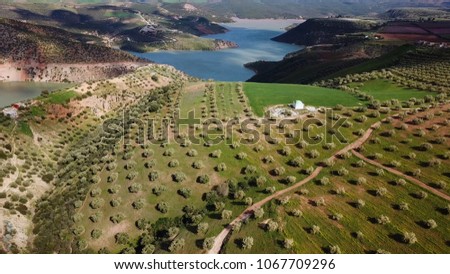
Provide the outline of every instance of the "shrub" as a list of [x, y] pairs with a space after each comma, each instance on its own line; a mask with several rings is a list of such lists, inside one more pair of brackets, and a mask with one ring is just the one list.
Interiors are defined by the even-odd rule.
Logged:
[[249, 175], [254, 174], [257, 172], [257, 168], [256, 167], [252, 165], [249, 165], [245, 167], [243, 172], [244, 172], [245, 175]]
[[421, 150], [424, 151], [428, 151], [432, 149], [433, 149], [433, 148], [432, 144], [428, 143], [423, 143], [420, 147]]
[[321, 229], [320, 228], [319, 226], [315, 225], [313, 225], [310, 229], [310, 233], [314, 235], [319, 234]]
[[429, 196], [428, 195], [427, 193], [423, 191], [420, 191], [416, 193], [415, 194], [414, 196], [418, 199], [425, 199]]
[[377, 223], [383, 225], [389, 224], [391, 222], [389, 217], [385, 216], [386, 215], [381, 215], [381, 216], [377, 218]]
[[359, 177], [356, 182], [357, 185], [363, 185], [367, 183], [367, 179], [364, 177]]
[[241, 248], [244, 249], [251, 249], [253, 247], [254, 241], [253, 237], [246, 237], [241, 240]]
[[246, 195], [244, 191], [243, 190], [239, 190], [237, 191], [233, 194], [233, 198], [237, 200], [241, 200], [245, 198]]
[[231, 219], [233, 213], [231, 212], [233, 211], [227, 210], [223, 210], [221, 214], [222, 221], [223, 220], [227, 220]]
[[447, 187], [447, 183], [443, 181], [439, 181], [437, 182], [432, 184], [433, 187], [439, 189], [446, 189]]
[[276, 201], [281, 205], [286, 205], [288, 204], [290, 200], [290, 196], [286, 196], [286, 197], [279, 199]]
[[156, 248], [154, 245], [150, 244], [149, 244], [147, 245], [146, 245], [143, 247], [141, 252], [143, 253], [141, 254], [153, 254], [155, 252]]
[[293, 167], [301, 167], [304, 163], [304, 159], [301, 157], [296, 157], [296, 158], [289, 161], [289, 165]]
[[178, 192], [179, 195], [187, 199], [187, 198], [191, 197], [192, 193], [192, 190], [188, 188], [181, 188], [183, 189], [179, 189]]
[[222, 172], [227, 170], [227, 167], [225, 163], [221, 163], [216, 167], [216, 171], [218, 172]]
[[399, 208], [397, 209], [404, 211], [409, 210], [409, 204], [405, 202], [400, 202], [402, 203], [399, 203], [397, 207]]
[[181, 183], [185, 181], [186, 179], [187, 181], [187, 176], [182, 172], [178, 172], [172, 175], [172, 179], [174, 182]]
[[209, 176], [205, 174], [206, 175], [202, 175], [197, 178], [197, 182], [201, 184], [207, 184], [211, 181], [210, 180]]
[[266, 164], [270, 164], [276, 161], [274, 160], [273, 156], [267, 155], [269, 156], [265, 156], [263, 159], [263, 162]]
[[267, 187], [264, 192], [268, 194], [272, 194], [276, 192], [276, 191], [275, 187]]
[[204, 165], [202, 161], [195, 161], [192, 165], [192, 167], [195, 169], [199, 169], [197, 170], [202, 169], [204, 168]]
[[154, 168], [156, 165], [156, 161], [157, 160], [153, 159], [152, 160], [145, 162], [144, 167], [148, 169]]
[[342, 167], [336, 172], [339, 176], [346, 176], [350, 173], [349, 172], [346, 168]]
[[126, 233], [117, 233], [115, 236], [115, 240], [117, 244], [126, 245], [130, 240], [130, 238], [128, 234]]
[[182, 238], [178, 239], [176, 239], [172, 241], [168, 248], [169, 251], [171, 252], [175, 252], [179, 251], [184, 248], [185, 242], [186, 241]]
[[254, 210], [253, 214], [253, 218], [258, 219], [262, 218], [263, 217], [265, 213], [263, 208], [258, 208]]
[[95, 213], [89, 217], [90, 221], [93, 223], [98, 223], [103, 216], [104, 215], [100, 212], [97, 212]]
[[381, 196], [385, 196], [388, 192], [388, 190], [387, 189], [383, 187], [379, 187], [375, 192], [376, 196], [383, 197]]
[[220, 158], [222, 154], [222, 151], [220, 150], [214, 150], [216, 151], [212, 152], [210, 156], [213, 158]]
[[437, 224], [435, 220], [431, 219], [428, 220], [424, 222], [426, 228], [431, 229], [433, 229], [437, 227]]
[[355, 207], [359, 209], [363, 208], [366, 204], [367, 203], [363, 200], [362, 199], [358, 199], [355, 203]]
[[236, 158], [239, 160], [243, 160], [247, 159], [248, 155], [244, 152], [242, 152], [238, 154], [237, 153]]
[[320, 206], [324, 206], [326, 203], [324, 198], [322, 197], [320, 198], [314, 202], [315, 206], [319, 207]]
[[295, 183], [297, 182], [297, 178], [294, 176], [288, 176], [285, 180], [286, 183], [290, 185]]
[[407, 244], [413, 244], [417, 243], [417, 238], [415, 234], [416, 233], [410, 232], [404, 232], [402, 235], [402, 241]]
[[328, 249], [328, 253], [331, 254], [341, 254], [341, 251], [339, 246], [335, 245], [331, 246], [329, 246]]
[[198, 154], [197, 150], [193, 149], [192, 149], [188, 151], [187, 154], [189, 157], [194, 157], [198, 156]]
[[331, 217], [332, 220], [338, 221], [342, 220], [343, 216], [341, 213], [334, 213], [336, 214], [332, 214]]
[[209, 224], [207, 223], [201, 223], [197, 225], [197, 229], [196, 230], [197, 234], [204, 234], [208, 231], [209, 227]]
[[164, 214], [168, 212], [169, 207], [167, 203], [165, 202], [161, 202], [156, 205], [156, 209], [160, 212]]
[[153, 189], [152, 191], [154, 195], [158, 196], [162, 195], [163, 192], [167, 191], [167, 188], [164, 186], [158, 186], [154, 188]]
[[301, 217], [303, 216], [303, 212], [302, 211], [298, 209], [295, 209], [291, 211], [291, 215], [295, 217]]
[[203, 242], [202, 246], [204, 250], [208, 250], [212, 249], [212, 246], [213, 248], [215, 242], [215, 238], [213, 237], [209, 237], [211, 238], [206, 238]]
[[99, 239], [101, 237], [102, 233], [102, 231], [98, 229], [94, 229], [91, 231], [91, 235], [92, 239]]
[[153, 182], [157, 181], [159, 177], [159, 173], [157, 171], [153, 171], [149, 173], [148, 177], [151, 182]]
[[318, 159], [316, 158], [320, 157], [320, 153], [316, 150], [311, 150], [307, 155], [312, 159]]
[[260, 177], [255, 178], [255, 183], [257, 187], [261, 187], [265, 185], [267, 181], [267, 178], [263, 176], [258, 176]]
[[168, 167], [173, 168], [175, 168], [179, 166], [179, 161], [174, 159], [175, 160], [171, 160], [168, 164]]
[[273, 175], [276, 176], [283, 176], [281, 175], [285, 174], [286, 171], [284, 167], [279, 167], [273, 170]]
[[110, 217], [110, 221], [115, 224], [119, 224], [120, 223], [125, 219], [125, 215], [121, 213], [114, 215]]
[[283, 248], [288, 249], [292, 249], [294, 245], [294, 240], [290, 238], [288, 239], [287, 237], [285, 240], [284, 238], [283, 244]]
[[385, 173], [384, 169], [379, 168], [377, 169], [376, 170], [376, 175], [379, 176], [383, 176]]
[[122, 201], [120, 197], [115, 199], [114, 199], [110, 201], [110, 203], [111, 207], [115, 207], [113, 208], [120, 206]]
[[102, 191], [101, 192], [101, 188], [96, 188], [92, 189], [90, 193], [91, 197], [96, 197], [100, 195], [101, 195]]
[[244, 203], [248, 206], [252, 205], [253, 203], [253, 199], [251, 197], [247, 197], [244, 199]]
[[128, 189], [130, 193], [137, 193], [141, 191], [142, 187], [142, 185], [138, 183], [133, 183]]
[[319, 184], [323, 186], [326, 186], [330, 184], [330, 179], [328, 177], [324, 177], [320, 179]]
[[395, 184], [399, 186], [403, 186], [407, 184], [406, 180], [402, 179], [399, 179], [395, 181]]
[[139, 210], [143, 208], [145, 204], [145, 199], [139, 199], [138, 201], [134, 201], [132, 204], [132, 206], [135, 210]]
[[104, 203], [104, 200], [101, 198], [96, 198], [91, 201], [90, 206], [93, 209], [97, 209], [103, 207]]
[[280, 154], [284, 156], [288, 156], [291, 155], [292, 151], [290, 147], [284, 147], [280, 152]]
[[269, 220], [266, 225], [265, 227], [266, 231], [271, 232], [273, 232], [277, 230], [279, 226], [280, 225], [276, 222], [272, 220]]
[[169, 157], [173, 156], [175, 152], [174, 149], [170, 148], [172, 149], [166, 149], [168, 150], [164, 151], [163, 156]]

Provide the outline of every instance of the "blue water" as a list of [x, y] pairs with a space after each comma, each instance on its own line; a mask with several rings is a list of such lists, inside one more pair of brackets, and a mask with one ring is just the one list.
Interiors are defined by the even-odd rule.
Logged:
[[299, 46], [275, 42], [270, 39], [284, 32], [282, 28], [274, 29], [273, 26], [267, 26], [267, 29], [260, 29], [253, 26], [246, 27], [245, 24], [229, 24], [225, 26], [231, 31], [224, 34], [210, 35], [205, 38], [220, 39], [231, 41], [238, 44], [240, 48], [215, 51], [163, 51], [151, 53], [133, 53], [140, 57], [143, 57], [158, 63], [171, 65], [193, 76], [203, 79], [212, 79], [220, 81], [246, 81], [254, 75], [254, 72], [242, 66], [246, 63], [262, 60], [269, 61], [277, 61], [282, 59], [287, 54], [302, 48]]

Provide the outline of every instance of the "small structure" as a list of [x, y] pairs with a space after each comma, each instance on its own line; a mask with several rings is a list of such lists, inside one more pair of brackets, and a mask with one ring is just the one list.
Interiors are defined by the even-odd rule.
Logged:
[[303, 102], [299, 100], [295, 101], [292, 105], [292, 107], [296, 110], [301, 110], [305, 109], [305, 106]]
[[2, 110], [2, 111], [4, 115], [11, 118], [12, 119], [17, 119], [19, 115], [18, 114], [18, 109], [14, 107], [9, 107]]

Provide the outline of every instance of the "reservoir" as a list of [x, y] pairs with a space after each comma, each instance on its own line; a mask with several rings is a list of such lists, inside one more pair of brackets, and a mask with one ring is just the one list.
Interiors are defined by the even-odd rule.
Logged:
[[0, 108], [6, 107], [14, 103], [38, 97], [42, 91], [53, 91], [72, 86], [73, 85], [61, 83], [51, 83], [29, 82], [0, 82]]
[[180, 70], [185, 72], [189, 75], [203, 79], [211, 79], [219, 81], [246, 81], [254, 75], [254, 72], [244, 67], [246, 63], [262, 60], [267, 61], [277, 61], [282, 59], [286, 54], [303, 49], [300, 46], [276, 42], [270, 39], [286, 32], [285, 28], [295, 23], [301, 23], [301, 20], [253, 20], [237, 19], [237, 23], [221, 24], [230, 30], [228, 33], [205, 36], [205, 38], [220, 39], [234, 42], [238, 44], [239, 48], [221, 50], [219, 51], [163, 51], [148, 53], [132, 53], [138, 56], [151, 60], [157, 63], [171, 65]]

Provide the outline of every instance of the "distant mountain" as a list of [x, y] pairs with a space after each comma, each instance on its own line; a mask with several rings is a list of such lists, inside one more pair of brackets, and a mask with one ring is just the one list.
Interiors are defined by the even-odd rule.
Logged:
[[[153, 5], [162, 4], [166, 5], [184, 3], [189, 3], [196, 7], [202, 7], [214, 13], [218, 17], [224, 15], [231, 17], [235, 16], [243, 18], [260, 18], [283, 17], [298, 17], [300, 16], [309, 18], [313, 17], [335, 15], [341, 14], [346, 15], [362, 15], [370, 13], [382, 13], [392, 8], [407, 7], [442, 7], [449, 1], [439, 0], [335, 0], [279, 0], [275, 1], [271, 0], [206, 0], [202, 1], [196, 0], [130, 0], [126, 1], [118, 0], [70, 0], [63, 3], [93, 4], [105, 3], [112, 4], [141, 3]], [[0, 3], [4, 2], [29, 3], [54, 3], [59, 1], [41, 0], [0, 0]]]

